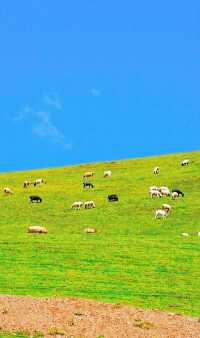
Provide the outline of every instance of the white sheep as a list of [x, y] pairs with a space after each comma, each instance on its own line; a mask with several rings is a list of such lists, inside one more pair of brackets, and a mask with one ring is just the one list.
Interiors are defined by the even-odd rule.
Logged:
[[44, 183], [44, 180], [41, 178], [37, 179], [36, 179], [34, 183], [34, 186], [40, 185]]
[[167, 216], [168, 214], [165, 210], [161, 209], [157, 209], [155, 213], [155, 219], [160, 218], [168, 217]]
[[177, 199], [179, 197], [178, 193], [174, 191], [174, 193], [173, 191], [171, 195], [173, 200]]
[[112, 176], [112, 174], [111, 170], [107, 170], [109, 171], [104, 171], [104, 177], [108, 177]]
[[163, 196], [162, 195], [158, 190], [151, 190], [150, 192], [151, 198], [155, 197], [159, 198]]
[[10, 188], [6, 187], [3, 189], [3, 190], [5, 194], [13, 194], [12, 190]]
[[168, 187], [163, 187], [165, 186], [161, 187], [160, 186], [160, 191], [163, 197], [164, 196], [170, 196], [170, 191]]
[[95, 208], [95, 203], [92, 201], [86, 201], [84, 204], [85, 209]]
[[188, 159], [186, 159], [181, 162], [181, 166], [188, 166], [190, 162], [190, 160]]
[[154, 174], [159, 174], [160, 170], [160, 168], [158, 166], [154, 168], [153, 171]]
[[81, 210], [79, 209], [83, 206], [83, 202], [79, 201], [75, 202], [74, 202], [71, 207], [71, 208], [77, 210]]

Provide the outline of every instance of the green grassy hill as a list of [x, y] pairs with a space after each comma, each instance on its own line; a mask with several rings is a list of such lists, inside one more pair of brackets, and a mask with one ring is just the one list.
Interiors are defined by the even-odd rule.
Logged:
[[[95, 299], [103, 301], [127, 303], [146, 308], [156, 308], [198, 316], [200, 315], [200, 237], [196, 236], [200, 228], [200, 152], [194, 152], [156, 157], [99, 163], [32, 171], [0, 174], [0, 190], [7, 186], [14, 190], [14, 195], [5, 197], [2, 191], [0, 198], [0, 294], [6, 294], [44, 296], [70, 296]], [[169, 198], [151, 199], [148, 192], [151, 185], [178, 187], [186, 193], [184, 198], [174, 201]], [[166, 220], [154, 220], [154, 210], [164, 202], [172, 204], [173, 211]], [[96, 209], [75, 211], [70, 210], [71, 203], [78, 200], [95, 200]], [[89, 169], [96, 173], [93, 179], [94, 189], [82, 190], [82, 174]], [[48, 235], [35, 235], [26, 233], [28, 225], [42, 225], [48, 227]], [[23, 188], [23, 180], [32, 179], [43, 177], [47, 183], [43, 185], [26, 189]], [[44, 199], [42, 204], [29, 204], [30, 194], [38, 194]], [[106, 196], [111, 193], [118, 193], [120, 201], [115, 203], [109, 203]], [[97, 234], [90, 235], [83, 232], [84, 227], [96, 227]], [[189, 158], [194, 161], [187, 167], [180, 167], [180, 161], [185, 158]], [[109, 178], [103, 178], [103, 170], [112, 170], [113, 176]], [[153, 166], [160, 166], [161, 172], [157, 176], [152, 174]], [[181, 232], [188, 232], [191, 236], [183, 237]]]

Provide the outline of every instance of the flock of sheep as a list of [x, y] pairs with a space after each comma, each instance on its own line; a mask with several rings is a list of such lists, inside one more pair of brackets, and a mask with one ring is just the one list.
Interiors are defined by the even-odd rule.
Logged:
[[[164, 196], [169, 197], [171, 196], [173, 200], [174, 200], [180, 197], [184, 197], [184, 193], [181, 190], [177, 189], [172, 189], [172, 192], [168, 187], [164, 186], [161, 187], [153, 186], [149, 188], [149, 192], [152, 199], [154, 197], [160, 198]], [[168, 216], [171, 210], [171, 206], [168, 204], [163, 203], [161, 208], [156, 210], [155, 213], [155, 219], [160, 218], [162, 218]], [[187, 166], [190, 164], [190, 160], [188, 159], [186, 159], [181, 162], [181, 166]], [[155, 167], [153, 170], [153, 172], [155, 175], [159, 174], [160, 170], [160, 168], [159, 167]]]
[[[83, 203], [82, 201], [77, 201], [72, 204], [71, 209], [80, 210], [83, 206], [84, 204], [84, 208], [87, 209], [95, 208], [95, 204], [94, 201], [87, 201]], [[94, 172], [86, 172], [85, 174], [84, 172], [83, 178], [85, 181], [83, 183], [83, 187], [86, 188], [92, 188], [94, 187], [92, 183], [84, 179], [87, 179], [94, 176]], [[106, 170], [108, 171], [104, 171], [104, 177], [108, 177], [112, 176], [112, 174], [111, 170]], [[112, 195], [111, 195], [107, 197], [110, 201], [110, 196], [114, 196]]]
[[[87, 201], [83, 203], [82, 201], [76, 201], [71, 205], [71, 209], [80, 210], [83, 205], [85, 209], [88, 209], [95, 208], [95, 204], [94, 201]], [[89, 178], [94, 176], [94, 172], [86, 172], [83, 176], [84, 181], [83, 183], [83, 187], [86, 188], [92, 188], [94, 187], [92, 183], [87, 180]], [[30, 187], [32, 185], [36, 186], [45, 183], [45, 182], [41, 177], [33, 182], [32, 182], [25, 180], [22, 187], [26, 188]], [[30, 195], [29, 198], [31, 203], [36, 202], [42, 203], [42, 199], [40, 196], [34, 195]], [[5, 187], [3, 190], [5, 195], [11, 195], [14, 193], [13, 192], [9, 187]], [[118, 199], [117, 195], [109, 195], [108, 198], [109, 201], [118, 201]], [[109, 170], [105, 171], [104, 172], [104, 177], [108, 177], [112, 176], [112, 172]]]
[[[178, 189], [172, 189], [172, 192], [167, 186], [156, 187], [158, 186], [150, 186], [149, 191], [151, 198], [160, 198], [164, 196], [169, 197], [171, 196], [173, 200], [184, 196], [184, 193]], [[85, 209], [91, 209], [96, 207], [94, 201], [88, 201], [84, 202], [80, 201], [76, 201], [71, 205], [71, 209], [80, 210], [84, 206]], [[168, 216], [172, 208], [169, 204], [163, 203], [160, 209], [155, 210], [155, 218], [163, 218]], [[84, 181], [83, 182], [83, 188], [94, 188], [93, 184], [87, 179], [94, 176], [94, 172], [86, 172], [83, 176]], [[25, 181], [23, 185], [26, 189], [32, 184], [35, 186], [45, 183], [41, 177], [40, 179], [36, 179], [33, 183], [29, 181]], [[42, 197], [35, 195], [29, 196], [31, 202], [42, 202]], [[108, 201], [118, 201], [118, 196], [114, 194], [112, 195], [108, 195]], [[14, 192], [9, 188], [5, 186], [4, 191], [5, 195], [12, 194]], [[106, 170], [102, 176], [107, 177], [113, 176], [111, 170]], [[190, 160], [186, 159], [181, 162], [181, 166], [186, 166], [190, 164]], [[156, 175], [158, 175], [160, 171], [160, 167], [155, 167], [152, 172]]]
[[[36, 179], [33, 183], [29, 181], [25, 181], [23, 185], [24, 188], [26, 188], [32, 185], [32, 184], [36, 187], [38, 185], [45, 183], [43, 179], [41, 177], [40, 179]], [[36, 195], [31, 195], [29, 198], [31, 203], [36, 202], [40, 202], [40, 203], [42, 202], [42, 198]], [[12, 195], [14, 193], [9, 187], [5, 187], [3, 190], [5, 195]]]

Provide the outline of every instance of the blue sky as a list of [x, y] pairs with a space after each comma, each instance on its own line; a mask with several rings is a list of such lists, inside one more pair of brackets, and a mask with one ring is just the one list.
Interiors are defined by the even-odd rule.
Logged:
[[2, 0], [0, 6], [0, 87], [1, 159], [0, 171], [5, 171], [64, 165], [74, 163], [125, 158], [199, 149], [200, 97], [199, 93], [200, 83], [200, 1], [173, 1], [93, 0], [54, 1], [44, 0]]

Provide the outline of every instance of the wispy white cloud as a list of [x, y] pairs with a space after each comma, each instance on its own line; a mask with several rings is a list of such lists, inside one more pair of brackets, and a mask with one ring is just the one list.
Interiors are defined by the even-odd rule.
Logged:
[[[29, 122], [29, 126], [31, 125], [32, 132], [39, 137], [46, 138], [60, 145], [65, 150], [69, 150], [73, 147], [72, 146], [71, 142], [67, 142], [65, 137], [61, 130], [57, 127], [53, 121], [52, 116], [52, 112], [51, 114], [50, 108], [50, 106], [48, 110], [46, 109], [37, 110], [32, 107], [28, 105], [26, 105], [19, 113], [14, 116], [12, 120], [17, 123], [27, 121]], [[51, 104], [52, 107], [57, 108], [61, 109], [61, 104], [59, 104], [59, 101], [53, 103], [53, 98], [52, 101], [50, 99], [49, 107]]]
[[38, 121], [37, 125], [32, 129], [33, 133], [41, 137], [48, 138], [61, 145], [62, 145], [65, 150], [70, 150], [72, 147], [71, 143], [67, 143], [65, 139], [65, 137], [61, 131], [53, 124], [50, 112], [46, 111], [37, 111], [36, 114]]
[[57, 93], [53, 92], [55, 93], [51, 93], [44, 96], [43, 101], [49, 106], [54, 108], [58, 110], [61, 110], [62, 108], [62, 104], [60, 99]]
[[100, 90], [95, 88], [91, 88], [89, 91], [89, 93], [93, 96], [101, 96], [101, 91]]

